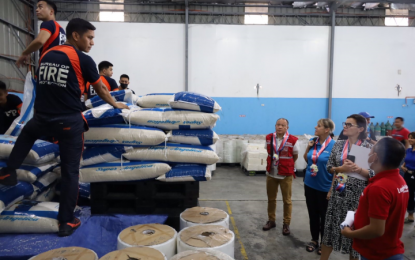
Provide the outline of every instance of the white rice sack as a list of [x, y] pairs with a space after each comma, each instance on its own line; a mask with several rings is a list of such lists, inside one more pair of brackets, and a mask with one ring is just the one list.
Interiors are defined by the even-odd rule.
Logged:
[[138, 97], [137, 104], [139, 106], [145, 108], [149, 108], [170, 107], [169, 103], [170, 99], [174, 96], [174, 93], [154, 93], [152, 94], [148, 94], [145, 96]]
[[34, 197], [41, 193], [45, 191], [49, 188], [55, 184], [59, 176], [59, 175], [54, 172], [48, 172], [43, 176], [33, 183], [33, 184], [35, 191], [35, 195]]
[[195, 181], [206, 181], [211, 180], [211, 172], [206, 165], [190, 164], [179, 164], [172, 166], [172, 169], [167, 173], [157, 178], [157, 180], [164, 182], [172, 182]]
[[56, 192], [56, 184], [54, 184], [38, 195], [37, 196], [35, 199], [37, 201], [43, 202], [52, 201], [55, 196]]
[[[121, 117], [122, 109], [115, 108], [112, 106], [108, 104], [104, 104], [95, 108], [93, 108], [83, 112], [84, 117], [87, 121], [89, 126], [95, 126], [111, 124], [124, 124], [125, 122], [122, 116]], [[130, 109], [138, 110], [139, 108], [136, 106], [126, 103], [125, 104], [129, 106]], [[123, 103], [125, 102], [120, 102]]]
[[80, 182], [98, 182], [121, 181], [132, 181], [149, 179], [153, 179], [158, 177], [170, 171], [171, 167], [166, 163], [150, 161], [146, 162], [122, 162], [104, 163], [95, 165], [85, 166], [80, 169]]
[[182, 109], [196, 111], [211, 113], [219, 112], [221, 108], [218, 103], [211, 98], [207, 96], [201, 94], [190, 92], [178, 92], [172, 98], [169, 103], [172, 108], [178, 109]]
[[[131, 104], [133, 104], [133, 95], [131, 90], [127, 89], [125, 90], [113, 91], [109, 93], [112, 97], [114, 101], [125, 102]], [[97, 107], [101, 105], [102, 105], [107, 103], [98, 96], [95, 96], [85, 102], [86, 107], [90, 108]]]
[[36, 82], [33, 78], [31, 72], [29, 71], [26, 76], [24, 87], [23, 101], [21, 107], [20, 114], [12, 123], [9, 128], [5, 133], [5, 134], [14, 136], [18, 136], [25, 125], [33, 116], [34, 110], [34, 103], [36, 92]]
[[208, 146], [216, 143], [219, 138], [219, 137], [213, 130], [209, 129], [204, 129], [202, 130], [172, 130], [167, 133], [167, 137], [169, 142], [185, 144], [199, 145]]
[[[79, 198], [91, 199], [90, 198], [90, 183], [79, 182]], [[58, 182], [56, 186], [56, 194], [60, 196], [61, 192], [60, 194], [62, 183], [63, 182]]]
[[79, 197], [84, 198], [90, 199], [90, 183], [86, 183], [80, 182], [79, 185]]
[[25, 198], [30, 198], [34, 193], [34, 188], [31, 183], [26, 182], [22, 182], [20, 181], [17, 185], [13, 186], [8, 186], [0, 185], [0, 212], [6, 208], [7, 207], [14, 204], [15, 203], [24, 199]]
[[136, 148], [130, 152], [123, 154], [123, 156], [129, 160], [150, 160], [172, 162], [189, 163], [204, 164], [208, 165], [216, 163], [220, 159], [217, 155], [210, 147], [202, 146], [197, 146], [181, 144], [174, 144], [168, 143], [166, 147], [163, 145], [148, 147]]
[[58, 232], [58, 221], [57, 219], [59, 207], [59, 203], [53, 202], [41, 202], [25, 200], [15, 204], [2, 212], [0, 215], [0, 233], [53, 233]]
[[123, 113], [125, 120], [130, 123], [136, 125], [155, 127], [166, 130], [185, 129], [209, 129], [214, 127], [219, 117], [218, 115], [210, 113], [205, 113], [193, 111], [179, 110], [168, 108], [147, 108], [132, 112], [127, 115]]
[[[46, 163], [56, 158], [59, 154], [59, 146], [56, 144], [41, 140], [37, 140], [27, 156], [24, 161], [24, 164], [35, 165]], [[11, 152], [17, 139], [17, 137], [5, 135], [0, 135], [0, 160], [8, 159]]]
[[101, 146], [89, 147], [84, 150], [81, 161], [80, 165], [83, 166], [97, 164], [107, 162], [111, 162], [116, 161], [121, 159], [122, 154], [132, 150], [134, 148], [131, 146], [118, 146], [104, 145], [106, 146]]
[[[19, 169], [16, 170], [17, 174], [17, 178], [19, 181], [23, 181], [32, 183], [34, 182], [48, 172], [53, 170], [58, 164], [56, 161], [52, 161], [54, 162], [50, 162], [43, 164], [35, 166], [36, 165], [21, 165]], [[7, 167], [7, 163], [3, 161], [0, 161], [0, 168]]]
[[155, 128], [131, 125], [132, 126], [126, 125], [116, 124], [118, 125], [106, 125], [90, 127], [89, 131], [84, 133], [84, 141], [85, 145], [119, 145], [138, 146], [142, 146], [157, 145], [165, 142], [166, 137], [165, 133], [161, 130]]

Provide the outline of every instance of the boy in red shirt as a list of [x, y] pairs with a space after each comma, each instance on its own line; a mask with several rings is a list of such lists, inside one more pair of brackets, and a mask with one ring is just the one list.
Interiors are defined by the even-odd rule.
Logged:
[[398, 168], [405, 155], [405, 147], [398, 141], [391, 138], [383, 138], [373, 147], [368, 160], [370, 168], [375, 171], [375, 176], [369, 179], [369, 183], [361, 195], [358, 208], [355, 215], [354, 230], [346, 227], [342, 230], [342, 234], [346, 237], [353, 238], [353, 248], [360, 253], [362, 260], [398, 260], [403, 259], [404, 245], [400, 239], [402, 235], [407, 203], [409, 198], [408, 187], [402, 177], [400, 176]]

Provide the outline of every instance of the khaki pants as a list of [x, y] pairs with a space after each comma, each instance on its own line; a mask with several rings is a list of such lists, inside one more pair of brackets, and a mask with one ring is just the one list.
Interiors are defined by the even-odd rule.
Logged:
[[276, 210], [277, 200], [278, 186], [280, 186], [283, 199], [284, 207], [284, 216], [283, 223], [289, 225], [290, 225], [292, 209], [292, 203], [291, 199], [292, 193], [292, 186], [293, 176], [288, 176], [283, 179], [278, 179], [267, 176], [267, 182], [266, 180], [267, 185], [268, 207], [268, 215], [269, 221], [276, 221]]

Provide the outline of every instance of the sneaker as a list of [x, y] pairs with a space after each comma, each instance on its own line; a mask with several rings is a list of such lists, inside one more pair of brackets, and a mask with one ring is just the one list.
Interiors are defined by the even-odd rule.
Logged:
[[77, 218], [73, 218], [75, 219], [71, 222], [66, 223], [62, 224], [59, 224], [59, 231], [58, 235], [59, 237], [63, 237], [72, 235], [73, 232], [81, 225], [81, 221]]
[[0, 184], [7, 186], [14, 186], [18, 184], [16, 170], [5, 167], [0, 170]]

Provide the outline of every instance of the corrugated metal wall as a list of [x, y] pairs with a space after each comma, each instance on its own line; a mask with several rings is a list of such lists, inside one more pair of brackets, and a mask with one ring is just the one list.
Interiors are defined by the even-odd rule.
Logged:
[[[183, 13], [175, 14], [171, 12], [184, 12], [184, 6], [172, 4], [167, 5], [157, 4], [152, 5], [125, 5], [124, 9], [125, 15], [125, 22], [154, 23], [185, 23], [185, 18]], [[189, 19], [189, 23], [196, 24], [244, 24], [244, 15], [240, 15], [234, 14], [245, 12], [245, 8], [232, 5], [196, 5], [192, 4], [188, 7], [190, 12]], [[269, 13], [282, 14], [278, 15], [269, 16], [269, 25], [311, 25], [315, 26], [320, 25], [325, 26], [330, 24], [330, 19], [325, 9], [310, 8], [292, 8], [271, 6], [268, 8]], [[336, 20], [337, 25], [342, 26], [385, 26], [385, 8], [379, 8], [365, 11], [362, 7], [357, 8], [339, 8], [337, 11], [338, 17]], [[72, 18], [78, 17], [93, 21], [99, 21], [99, 4], [72, 3], [58, 3], [58, 9], [62, 11], [57, 16], [57, 20], [69, 20]], [[410, 26], [415, 26], [414, 19], [410, 19]], [[412, 17], [415, 12], [409, 12]]]
[[33, 10], [23, 3], [19, 1], [3, 0], [0, 3], [0, 19], [5, 20], [6, 22], [0, 21], [0, 56], [3, 56], [0, 59], [0, 80], [5, 81], [9, 89], [19, 91], [23, 91], [24, 81], [24, 76], [22, 79], [22, 74], [26, 75], [28, 71], [28, 66], [24, 66], [20, 68], [21, 73], [19, 73], [17, 67], [13, 66], [14, 61], [8, 60], [6, 58], [17, 59], [24, 50], [18, 40], [14, 35], [13, 30], [22, 41], [22, 43], [26, 46], [33, 40], [33, 36], [7, 24], [7, 22], [24, 29], [30, 28], [33, 24], [32, 21], [33, 13], [32, 15]]

